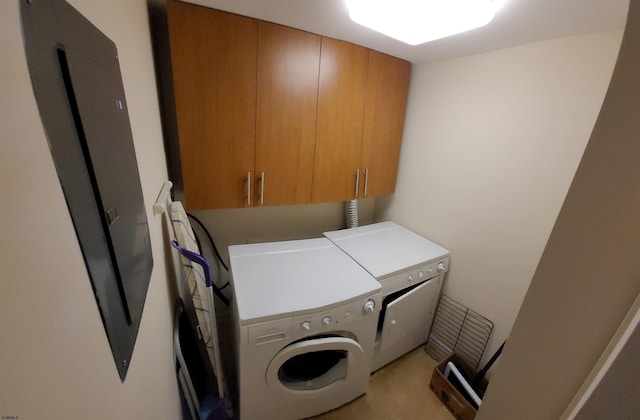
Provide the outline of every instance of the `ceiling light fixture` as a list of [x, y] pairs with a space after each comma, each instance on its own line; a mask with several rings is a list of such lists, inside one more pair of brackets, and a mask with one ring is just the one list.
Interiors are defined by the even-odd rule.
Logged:
[[504, 0], [345, 0], [351, 20], [359, 24], [408, 44], [415, 45], [442, 38], [483, 26], [491, 21]]

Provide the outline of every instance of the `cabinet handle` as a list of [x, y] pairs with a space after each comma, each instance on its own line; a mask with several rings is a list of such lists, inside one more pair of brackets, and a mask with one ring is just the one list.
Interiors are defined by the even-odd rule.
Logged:
[[356, 171], [355, 178], [356, 176], [355, 189], [355, 197], [357, 200], [359, 193], [359, 185], [360, 175], [360, 171], [358, 168]]
[[251, 204], [251, 173], [249, 170], [247, 177], [247, 205], [250, 206]]
[[261, 172], [261, 177], [260, 196], [260, 204], [264, 204], [264, 193], [265, 177], [265, 173], [263, 172]]
[[367, 195], [368, 187], [368, 169], [369, 168], [365, 169], [365, 173], [364, 188], [364, 197], [368, 196]]

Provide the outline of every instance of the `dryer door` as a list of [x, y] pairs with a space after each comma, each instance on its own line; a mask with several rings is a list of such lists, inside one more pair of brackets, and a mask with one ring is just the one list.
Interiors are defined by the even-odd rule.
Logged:
[[355, 340], [346, 337], [325, 335], [318, 337], [312, 337], [292, 344], [286, 347], [274, 356], [267, 369], [266, 376], [268, 387], [272, 390], [290, 397], [295, 396], [303, 398], [307, 396], [316, 398], [321, 393], [330, 390], [334, 392], [336, 387], [351, 387], [351, 381], [358, 377], [363, 370], [368, 370], [363, 349]]
[[373, 368], [377, 369], [425, 342], [434, 316], [441, 285], [440, 275], [423, 283], [398, 297], [387, 304], [380, 338], [380, 346], [374, 357]]

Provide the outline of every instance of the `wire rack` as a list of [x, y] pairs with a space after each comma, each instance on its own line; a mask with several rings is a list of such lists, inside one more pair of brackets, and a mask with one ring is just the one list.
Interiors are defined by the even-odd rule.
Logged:
[[424, 350], [437, 361], [444, 359], [454, 352], [468, 362], [472, 366], [477, 369], [485, 350], [493, 328], [493, 322], [443, 294], [440, 298], [433, 324]]

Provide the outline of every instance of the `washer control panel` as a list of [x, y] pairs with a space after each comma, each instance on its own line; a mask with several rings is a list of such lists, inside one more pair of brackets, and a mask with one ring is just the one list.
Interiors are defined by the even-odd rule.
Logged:
[[348, 304], [323, 310], [308, 314], [268, 321], [250, 325], [246, 329], [246, 335], [243, 339], [247, 340], [250, 345], [280, 345], [276, 343], [286, 340], [296, 339], [320, 333], [341, 330], [348, 330], [347, 324], [370, 316], [376, 320], [381, 307], [383, 293], [379, 292], [372, 296], [355, 301]]
[[293, 337], [297, 338], [310, 335], [310, 334], [346, 328], [342, 325], [366, 317], [376, 317], [381, 305], [381, 294], [379, 293], [372, 297], [356, 301], [346, 305], [306, 315], [301, 315], [293, 318]]

